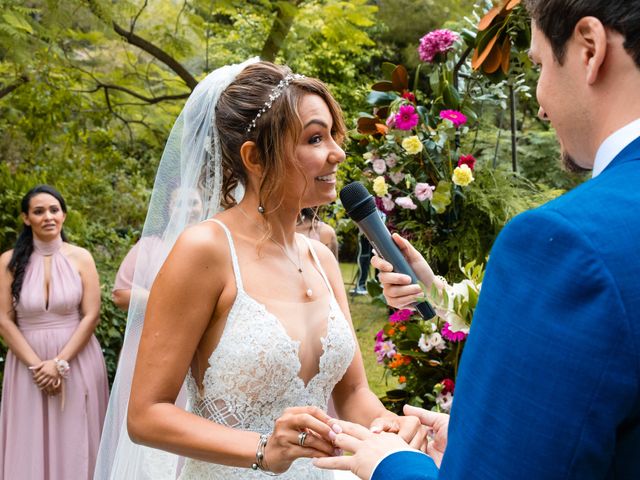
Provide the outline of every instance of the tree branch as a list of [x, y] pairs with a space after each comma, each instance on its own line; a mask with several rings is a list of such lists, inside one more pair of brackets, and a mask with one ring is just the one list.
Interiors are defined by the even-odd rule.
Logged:
[[192, 91], [199, 82], [186, 70], [186, 68], [165, 51], [143, 38], [137, 35], [132, 31], [128, 31], [113, 21], [112, 24], [115, 32], [127, 40], [127, 42], [143, 50], [167, 66], [177, 74]]
[[285, 2], [279, 2], [276, 7], [277, 12], [268, 37], [263, 46], [260, 59], [273, 62], [292, 26], [300, 4], [303, 0], [294, 0], [287, 3], [291, 5], [283, 5]]
[[26, 75], [22, 75], [17, 81], [13, 83], [8, 85], [0, 90], [0, 99], [9, 94], [13, 91], [15, 90], [29, 81], [29, 79]]
[[101, 88], [115, 90], [120, 91], [126, 93], [147, 103], [148, 104], [155, 104], [163, 101], [183, 99], [189, 97], [189, 93], [178, 94], [172, 95], [167, 95], [155, 97], [147, 97], [127, 88], [117, 85], [109, 84], [105, 84], [99, 81], [97, 89]]

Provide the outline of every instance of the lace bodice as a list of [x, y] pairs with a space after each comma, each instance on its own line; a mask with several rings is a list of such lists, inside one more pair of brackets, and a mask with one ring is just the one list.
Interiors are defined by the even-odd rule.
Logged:
[[[219, 344], [210, 356], [201, 392], [190, 372], [187, 378], [190, 408], [193, 413], [231, 427], [267, 434], [286, 407], [313, 405], [325, 409], [334, 386], [341, 379], [352, 360], [355, 350], [355, 342], [350, 328], [336, 300], [327, 278], [310, 243], [308, 244], [315, 262], [330, 292], [330, 297], [326, 335], [321, 341], [323, 347], [318, 373], [305, 385], [299, 374], [301, 365], [298, 354], [301, 343], [291, 339], [278, 319], [244, 290], [232, 237], [225, 225], [215, 220], [223, 229], [228, 238], [237, 288], [237, 295], [229, 313]], [[263, 474], [247, 468], [237, 468], [187, 459], [180, 480], [265, 478]], [[305, 458], [294, 462], [289, 470], [278, 478], [285, 479], [332, 479], [331, 473], [317, 469]]]

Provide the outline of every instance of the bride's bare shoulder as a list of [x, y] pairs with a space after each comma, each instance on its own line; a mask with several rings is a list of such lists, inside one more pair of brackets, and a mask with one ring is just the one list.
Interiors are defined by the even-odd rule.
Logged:
[[222, 227], [214, 221], [208, 220], [187, 228], [178, 238], [174, 247], [174, 252], [183, 255], [188, 255], [195, 258], [200, 262], [215, 262], [221, 259], [228, 257], [229, 253], [228, 241], [225, 233]]

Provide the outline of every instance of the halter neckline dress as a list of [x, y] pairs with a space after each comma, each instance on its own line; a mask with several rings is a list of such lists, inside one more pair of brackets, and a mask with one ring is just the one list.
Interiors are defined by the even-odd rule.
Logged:
[[[104, 359], [97, 339], [92, 335], [88, 343], [70, 363], [71, 369], [64, 383], [64, 406], [61, 393], [51, 397], [39, 390], [34, 381], [30, 370], [9, 349], [4, 370], [2, 400], [0, 408], [0, 479], [77, 480], [92, 479], [101, 431], [108, 400], [108, 385]], [[78, 271], [61, 251], [62, 238], [49, 242], [34, 240], [34, 249], [26, 269], [19, 302], [15, 308], [17, 326], [41, 360], [51, 359], [57, 356], [76, 329], [81, 318], [80, 304], [83, 292], [82, 282]], [[50, 257], [50, 277], [47, 299], [45, 291], [45, 257]]]

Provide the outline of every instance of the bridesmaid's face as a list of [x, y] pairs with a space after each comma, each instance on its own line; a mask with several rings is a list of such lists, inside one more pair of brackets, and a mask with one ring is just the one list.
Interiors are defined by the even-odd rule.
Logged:
[[23, 220], [26, 225], [31, 226], [34, 236], [41, 240], [51, 240], [60, 235], [66, 215], [63, 211], [59, 202], [55, 197], [46, 193], [40, 193], [31, 198], [29, 204], [29, 210], [28, 214], [22, 214]]

